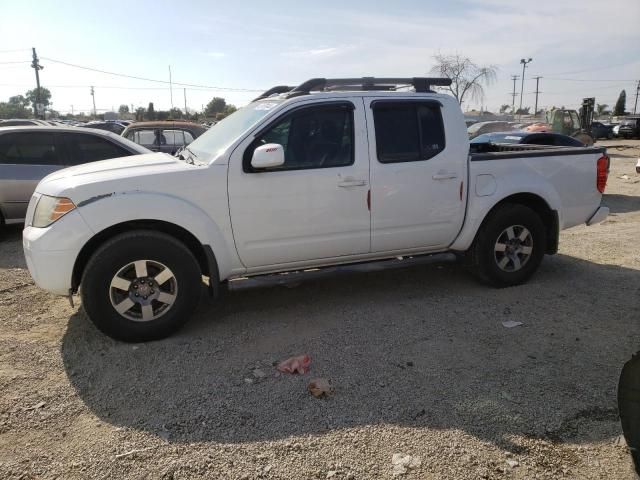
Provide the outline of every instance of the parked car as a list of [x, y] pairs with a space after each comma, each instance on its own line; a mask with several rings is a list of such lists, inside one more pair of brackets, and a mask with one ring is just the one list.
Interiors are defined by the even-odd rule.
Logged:
[[150, 151], [113, 133], [97, 130], [90, 130], [73, 127], [2, 127], [0, 131], [0, 224], [19, 222], [25, 218], [28, 202], [39, 181], [52, 172], [71, 166], [94, 161], [145, 153]]
[[125, 130], [126, 126], [121, 123], [117, 121], [106, 121], [102, 122], [90, 122], [82, 126], [87, 128], [91, 128], [105, 130], [112, 132], [119, 135]]
[[122, 132], [122, 136], [153, 151], [175, 154], [178, 150], [187, 145], [208, 130], [200, 125], [186, 122], [160, 121], [158, 122], [139, 122], [131, 124]]
[[45, 121], [36, 119], [8, 119], [4, 120], [0, 120], [0, 127], [17, 126], [49, 126], [50, 124]]
[[619, 136], [629, 139], [632, 138], [640, 138], [640, 117], [630, 117], [622, 120], [619, 127]]
[[546, 132], [534, 133], [522, 131], [514, 131], [512, 132], [500, 132], [483, 134], [471, 140], [470, 143], [472, 147], [476, 147], [476, 151], [479, 151], [478, 146], [485, 144], [520, 144], [537, 145], [560, 146], [581, 147], [585, 145], [575, 138], [552, 132]]
[[511, 129], [511, 123], [504, 121], [487, 121], [485, 122], [479, 122], [475, 123], [467, 128], [468, 138], [471, 139], [483, 134], [493, 132], [499, 132], [509, 130]]
[[620, 124], [617, 124], [613, 126], [612, 130], [614, 137], [618, 137], [620, 136], [619, 132]]
[[[469, 253], [470, 267], [482, 281], [501, 288], [526, 282], [535, 272], [546, 255], [557, 252], [560, 230], [581, 224], [593, 225], [605, 219], [610, 209], [600, 204], [607, 180], [608, 159], [604, 148], [513, 145], [510, 151], [493, 150], [471, 155], [462, 111], [453, 96], [431, 92], [431, 86], [449, 86], [451, 79], [312, 79], [297, 87], [275, 87], [214, 126], [176, 157], [158, 153], [77, 166], [49, 176], [39, 184], [29, 206], [23, 244], [28, 267], [37, 285], [55, 294], [69, 296], [80, 289], [83, 306], [89, 318], [106, 334], [125, 341], [144, 341], [168, 336], [186, 322], [198, 304], [204, 275], [214, 298], [224, 281], [242, 277], [441, 252]], [[398, 84], [414, 86], [415, 91], [397, 88]]]
[[591, 135], [594, 140], [597, 140], [601, 138], [611, 139], [614, 137], [613, 130], [614, 125], [605, 124], [597, 121], [593, 121], [591, 128]]

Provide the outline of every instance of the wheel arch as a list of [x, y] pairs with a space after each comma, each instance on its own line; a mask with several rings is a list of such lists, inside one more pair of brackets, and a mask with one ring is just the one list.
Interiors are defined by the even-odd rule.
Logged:
[[[82, 248], [76, 258], [72, 273], [72, 291], [77, 291], [85, 268], [90, 258], [103, 243], [122, 233], [134, 230], [151, 230], [165, 233], [180, 241], [189, 249], [196, 259], [200, 267], [202, 274], [209, 277], [218, 278], [218, 267], [216, 258], [210, 246], [202, 244], [191, 232], [180, 226], [170, 222], [153, 219], [143, 219], [122, 222], [108, 227], [94, 235]], [[213, 284], [218, 282], [209, 282]]]
[[518, 193], [510, 195], [502, 199], [493, 206], [485, 216], [474, 237], [474, 241], [480, 231], [488, 219], [499, 209], [506, 204], [517, 204], [525, 206], [531, 209], [538, 214], [545, 226], [546, 240], [546, 246], [545, 253], [550, 254], [554, 254], [558, 252], [559, 230], [559, 219], [557, 210], [551, 208], [545, 199], [534, 193], [524, 192], [526, 193]]

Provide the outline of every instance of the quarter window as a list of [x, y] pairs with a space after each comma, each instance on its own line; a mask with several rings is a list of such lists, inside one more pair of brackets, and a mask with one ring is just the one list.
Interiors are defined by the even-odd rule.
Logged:
[[392, 163], [427, 160], [439, 154], [445, 147], [445, 139], [443, 122], [440, 107], [429, 103], [395, 102], [381, 102], [373, 106], [377, 153], [378, 160], [382, 163]]
[[268, 143], [276, 143], [283, 146], [285, 157], [285, 165], [268, 170], [273, 171], [336, 167], [354, 164], [353, 115], [353, 105], [349, 103], [336, 104], [308, 107], [291, 113], [280, 119], [265, 132], [259, 135], [246, 150], [243, 159], [243, 168], [245, 172], [255, 172], [251, 165], [251, 161], [255, 148]]

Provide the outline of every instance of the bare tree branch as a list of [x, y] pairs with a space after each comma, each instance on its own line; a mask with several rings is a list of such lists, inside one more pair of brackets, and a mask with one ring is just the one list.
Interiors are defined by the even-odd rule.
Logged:
[[483, 84], [487, 86], [495, 82], [496, 76], [496, 67], [490, 65], [481, 67], [472, 62], [469, 58], [460, 56], [459, 54], [451, 55], [443, 55], [440, 54], [433, 56], [437, 64], [431, 69], [431, 73], [435, 73], [452, 80], [452, 85], [446, 89], [462, 104], [468, 94], [473, 100], [482, 100], [484, 97], [484, 91]]

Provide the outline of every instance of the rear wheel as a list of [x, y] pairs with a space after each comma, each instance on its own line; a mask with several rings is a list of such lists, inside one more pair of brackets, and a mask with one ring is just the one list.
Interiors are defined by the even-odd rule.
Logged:
[[528, 280], [539, 267], [545, 252], [546, 238], [544, 224], [536, 212], [525, 206], [517, 204], [504, 204], [496, 209], [484, 223], [478, 233], [470, 252], [472, 272], [483, 282], [497, 287], [505, 287], [521, 284]]
[[146, 341], [163, 338], [173, 333], [186, 322], [198, 304], [202, 287], [200, 267], [193, 255], [185, 245], [169, 235], [160, 232], [140, 230], [118, 235], [101, 246], [90, 259], [83, 274], [81, 285], [82, 304], [89, 317], [99, 330], [115, 339], [132, 342]]

